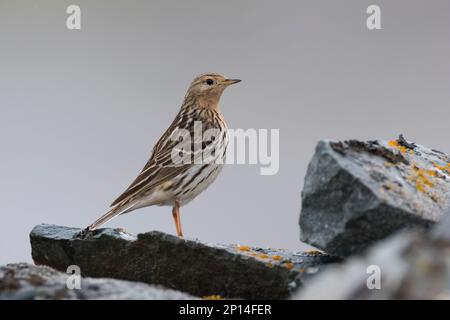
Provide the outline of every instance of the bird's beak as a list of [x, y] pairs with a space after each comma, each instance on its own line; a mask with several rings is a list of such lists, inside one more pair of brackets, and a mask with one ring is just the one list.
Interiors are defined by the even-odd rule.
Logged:
[[239, 79], [224, 79], [222, 83], [226, 86], [227, 86], [237, 83], [242, 81]]

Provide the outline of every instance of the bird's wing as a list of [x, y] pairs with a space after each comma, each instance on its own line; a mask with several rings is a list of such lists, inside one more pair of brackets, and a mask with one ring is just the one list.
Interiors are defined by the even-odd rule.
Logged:
[[152, 154], [150, 158], [138, 176], [131, 184], [110, 206], [115, 206], [121, 203], [127, 203], [140, 195], [173, 178], [180, 174], [182, 172], [189, 169], [194, 164], [177, 164], [173, 162], [172, 157], [173, 150], [179, 143], [179, 141], [170, 139], [177, 129], [184, 128], [191, 134], [194, 130], [193, 126], [190, 126], [181, 112], [180, 112], [171, 125], [160, 138], [153, 149]]

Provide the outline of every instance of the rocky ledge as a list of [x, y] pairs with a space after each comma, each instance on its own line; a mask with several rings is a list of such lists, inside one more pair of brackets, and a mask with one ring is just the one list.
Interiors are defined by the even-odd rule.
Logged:
[[153, 286], [141, 283], [111, 279], [99, 278], [100, 279], [88, 278], [83, 278], [78, 288], [76, 281], [71, 281], [70, 274], [59, 272], [51, 268], [44, 266], [35, 266], [24, 263], [10, 264], [0, 267], [0, 300], [27, 300], [34, 299], [38, 300], [49, 299], [74, 299], [78, 300], [85, 299], [100, 299], [117, 300], [128, 299], [151, 300], [194, 299], [196, 298], [187, 294], [157, 286]]
[[439, 151], [410, 142], [401, 135], [397, 140], [387, 141], [362, 141], [352, 140], [340, 142], [328, 141], [321, 141], [317, 146], [315, 154], [309, 165], [302, 194], [302, 210], [300, 216], [300, 229], [301, 240], [336, 256], [345, 257], [353, 253], [362, 251], [377, 241], [386, 237], [401, 229], [412, 228], [426, 229], [439, 221], [450, 204], [450, 156]]
[[256, 299], [280, 299], [289, 297], [292, 291], [320, 270], [322, 265], [336, 260], [325, 254], [318, 252], [299, 252], [295, 253], [277, 249], [266, 249], [235, 245], [220, 245], [185, 239], [155, 231], [134, 236], [114, 229], [99, 229], [82, 238], [78, 237], [81, 229], [43, 224], [35, 227], [30, 234], [33, 261], [39, 265], [46, 265], [64, 272], [72, 265], [78, 266], [84, 277], [104, 277], [155, 284], [185, 292], [199, 297], [210, 296]]

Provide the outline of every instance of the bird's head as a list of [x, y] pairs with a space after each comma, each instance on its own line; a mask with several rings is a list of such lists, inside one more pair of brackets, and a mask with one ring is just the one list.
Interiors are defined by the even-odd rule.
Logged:
[[219, 74], [215, 73], [211, 73], [209, 74], [204, 74], [197, 77], [193, 80], [190, 86], [186, 95], [186, 98], [194, 98], [198, 102], [201, 107], [217, 108], [218, 103], [221, 96], [225, 88], [233, 84], [240, 82], [242, 80], [236, 79], [229, 79]]

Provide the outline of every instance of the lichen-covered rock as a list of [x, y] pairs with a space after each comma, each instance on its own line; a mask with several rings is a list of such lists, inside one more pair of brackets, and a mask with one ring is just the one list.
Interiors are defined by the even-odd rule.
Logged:
[[69, 274], [60, 272], [45, 266], [36, 266], [24, 263], [10, 264], [4, 266], [0, 266], [0, 300], [10, 299], [13, 300], [27, 300], [34, 299], [38, 300], [61, 299], [91, 299], [114, 300], [137, 299], [142, 300], [197, 299], [190, 295], [158, 286], [153, 286], [142, 283], [111, 279], [107, 279], [81, 278], [79, 290], [76, 286], [67, 286], [67, 282], [72, 283], [69, 278]]
[[376, 244], [368, 250], [367, 254], [360, 256], [353, 256], [340, 265], [331, 266], [309, 282], [294, 295], [294, 299], [450, 299], [450, 216], [446, 216], [444, 220], [440, 223], [428, 234], [414, 230], [402, 231]]
[[366, 248], [376, 241], [384, 238], [398, 230], [412, 227], [427, 228], [438, 221], [450, 204], [450, 157], [442, 152], [409, 142], [401, 136], [398, 140], [386, 142], [380, 141], [371, 141], [365, 142], [353, 140], [341, 142], [325, 141], [319, 142], [314, 156], [309, 165], [302, 194], [302, 210], [300, 216], [301, 240], [334, 255], [344, 257]]
[[136, 281], [160, 285], [199, 296], [219, 295], [223, 297], [265, 299], [279, 299], [288, 297], [291, 291], [319, 270], [320, 265], [334, 260], [326, 254], [318, 253], [294, 253], [283, 250], [255, 248], [233, 245], [220, 245], [185, 239], [155, 231], [134, 236], [112, 229], [101, 229], [91, 232], [84, 238], [79, 237], [80, 229], [43, 224], [36, 226], [30, 234], [33, 261], [37, 264], [47, 265], [59, 270], [65, 271], [69, 265], [78, 265], [83, 275], [91, 277], [105, 277]]

